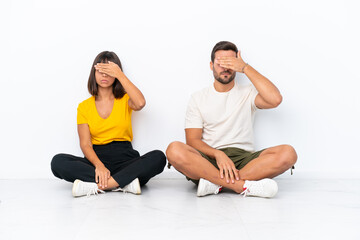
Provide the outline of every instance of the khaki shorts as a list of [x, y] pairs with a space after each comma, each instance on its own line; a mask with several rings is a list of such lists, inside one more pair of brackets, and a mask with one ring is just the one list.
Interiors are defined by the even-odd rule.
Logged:
[[[251, 161], [259, 156], [265, 149], [255, 152], [251, 152], [238, 148], [232, 147], [220, 149], [219, 150], [224, 152], [234, 163], [235, 167], [239, 170], [241, 169], [247, 164]], [[201, 151], [197, 150], [199, 153], [213, 165], [218, 169], [220, 168], [218, 167], [215, 159], [208, 156], [201, 152]], [[196, 180], [186, 177], [188, 180], [193, 182], [198, 185], [199, 180]]]

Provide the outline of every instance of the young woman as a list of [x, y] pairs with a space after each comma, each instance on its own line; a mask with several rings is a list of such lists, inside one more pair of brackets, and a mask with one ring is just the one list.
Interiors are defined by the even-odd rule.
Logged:
[[132, 148], [131, 140], [133, 139], [131, 121], [132, 110], [139, 111], [145, 106], [145, 100], [141, 91], [123, 74], [121, 63], [117, 55], [113, 52], [103, 51], [95, 58], [88, 81], [88, 90], [92, 96], [79, 104], [77, 111], [77, 123], [81, 149], [85, 157], [78, 157], [67, 154], [56, 154], [52, 160], [51, 168], [54, 175], [59, 178], [73, 183], [72, 193], [74, 197], [102, 193], [107, 190], [130, 192], [136, 194], [141, 194], [140, 186], [145, 184], [153, 177], [163, 171], [166, 161], [164, 153], [156, 149], [142, 156]]

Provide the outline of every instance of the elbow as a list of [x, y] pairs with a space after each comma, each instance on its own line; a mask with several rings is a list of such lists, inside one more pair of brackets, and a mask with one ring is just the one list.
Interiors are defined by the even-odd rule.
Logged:
[[144, 98], [139, 104], [139, 108], [141, 109], [145, 107], [146, 103], [146, 101]]
[[281, 94], [277, 94], [279, 95], [275, 97], [273, 101], [273, 107], [275, 107], [279, 106], [282, 102], [283, 98]]
[[143, 99], [139, 101], [138, 102], [135, 107], [136, 108], [132, 110], [139, 111], [144, 108], [146, 104], [146, 101], [147, 100]]

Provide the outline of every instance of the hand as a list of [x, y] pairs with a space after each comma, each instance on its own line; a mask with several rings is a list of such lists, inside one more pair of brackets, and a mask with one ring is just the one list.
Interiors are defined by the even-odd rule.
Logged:
[[231, 160], [224, 152], [220, 151], [219, 151], [215, 157], [217, 164], [218, 165], [221, 179], [223, 179], [225, 175], [226, 182], [229, 183], [231, 178], [231, 182], [235, 184], [235, 180], [233, 179], [240, 180], [239, 173], [239, 172], [235, 167], [234, 163]]
[[110, 76], [110, 77], [114, 77], [118, 79], [119, 79], [120, 76], [124, 74], [120, 68], [117, 64], [109, 61], [108, 63], [98, 63], [94, 66], [96, 70], [97, 70], [101, 73], [104, 73]]
[[104, 165], [98, 165], [100, 166], [96, 166], [95, 171], [95, 182], [99, 184], [99, 186], [103, 189], [107, 187], [108, 179], [111, 177], [110, 172]]
[[243, 72], [243, 68], [247, 65], [246, 64], [241, 57], [240, 52], [239, 50], [236, 57], [219, 57], [215, 59], [215, 63], [219, 64], [220, 66], [221, 67], [233, 70], [237, 72]]

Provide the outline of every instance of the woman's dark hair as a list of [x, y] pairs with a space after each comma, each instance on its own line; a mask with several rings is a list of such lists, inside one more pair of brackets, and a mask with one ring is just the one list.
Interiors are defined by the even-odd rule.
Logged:
[[219, 41], [214, 47], [211, 54], [211, 61], [214, 62], [215, 55], [216, 51], [223, 50], [231, 50], [235, 52], [236, 54], [238, 51], [238, 50], [235, 44], [232, 43], [227, 41]]
[[[113, 52], [107, 51], [103, 51], [97, 55], [93, 63], [88, 81], [88, 89], [89, 93], [93, 96], [97, 96], [98, 92], [98, 85], [96, 82], [95, 76], [95, 72], [96, 70], [94, 66], [98, 63], [108, 63], [108, 61], [110, 61], [118, 65], [122, 71], [122, 66], [120, 60], [117, 55]], [[125, 90], [121, 84], [118, 80], [116, 78], [112, 86], [113, 88], [113, 93], [116, 99], [117, 98], [121, 98], [125, 95]]]

